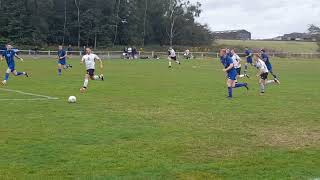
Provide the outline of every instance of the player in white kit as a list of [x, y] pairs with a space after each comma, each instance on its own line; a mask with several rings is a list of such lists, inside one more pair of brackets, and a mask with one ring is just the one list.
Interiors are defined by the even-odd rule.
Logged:
[[174, 61], [178, 64], [181, 64], [180, 61], [177, 60], [177, 58], [176, 53], [174, 49], [170, 47], [168, 51], [168, 56], [169, 64], [169, 68], [173, 67], [172, 66], [172, 61]]
[[80, 63], [85, 64], [87, 72], [85, 76], [84, 83], [83, 87], [80, 90], [80, 92], [84, 93], [87, 89], [89, 81], [89, 79], [94, 80], [104, 80], [104, 77], [102, 73], [100, 76], [94, 74], [95, 70], [95, 62], [97, 61], [101, 62], [100, 63], [101, 72], [103, 69], [103, 64], [101, 59], [95, 54], [93, 54], [90, 48], [86, 48], [86, 55], [83, 56]]
[[231, 52], [233, 63], [236, 70], [237, 71], [238, 79], [241, 78], [245, 77], [249, 78], [249, 76], [245, 74], [241, 74], [241, 59], [236, 53], [234, 49], [232, 49]]
[[254, 56], [256, 62], [255, 66], [257, 67], [259, 71], [257, 75], [259, 77], [260, 77], [259, 83], [260, 85], [260, 93], [262, 96], [265, 92], [265, 86], [269, 84], [274, 83], [280, 84], [280, 82], [276, 79], [272, 80], [268, 80], [268, 77], [269, 71], [264, 61], [257, 55]]

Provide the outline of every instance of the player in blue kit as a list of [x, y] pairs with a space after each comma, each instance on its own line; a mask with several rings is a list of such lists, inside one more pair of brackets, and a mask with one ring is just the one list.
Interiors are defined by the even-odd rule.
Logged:
[[227, 54], [227, 50], [226, 49], [222, 49], [221, 51], [220, 49], [220, 56], [223, 60], [225, 69], [224, 67], [223, 71], [227, 74], [227, 80], [228, 94], [228, 98], [232, 98], [233, 96], [232, 94], [233, 88], [238, 88], [245, 87], [248, 91], [248, 84], [246, 83], [236, 83], [237, 77], [237, 72], [234, 66], [233, 59]]
[[3, 56], [5, 58], [8, 66], [8, 68], [6, 72], [4, 81], [1, 82], [3, 83], [1, 84], [6, 85], [9, 78], [9, 74], [11, 73], [15, 75], [15, 76], [19, 76], [24, 75], [27, 77], [28, 77], [28, 73], [24, 72], [17, 72], [15, 68], [15, 64], [14, 57], [16, 57], [22, 61], [24, 60], [16, 54], [18, 52], [15, 50], [13, 50], [11, 45], [6, 45], [6, 51], [5, 49], [2, 53], [1, 60], [3, 60]]
[[246, 47], [245, 49], [245, 53], [244, 51], [246, 57], [246, 61], [245, 66], [244, 74], [247, 75], [248, 67], [249, 63], [251, 65], [253, 65], [253, 53], [251, 49], [250, 51], [248, 47]]
[[72, 68], [72, 66], [71, 65], [66, 63], [67, 55], [66, 51], [64, 50], [62, 46], [59, 46], [58, 55], [59, 60], [58, 61], [58, 75], [61, 75], [62, 73], [62, 68], [65, 69]]
[[267, 67], [270, 74], [276, 79], [277, 77], [273, 72], [273, 68], [268, 55], [264, 49], [262, 49], [261, 52], [261, 57], [262, 59], [265, 63]]

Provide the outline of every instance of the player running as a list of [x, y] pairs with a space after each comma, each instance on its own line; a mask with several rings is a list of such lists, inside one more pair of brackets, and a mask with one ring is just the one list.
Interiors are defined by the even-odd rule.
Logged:
[[266, 64], [265, 63], [258, 55], [255, 55], [256, 66], [259, 70], [259, 74], [258, 72], [257, 77], [260, 77], [259, 83], [260, 85], [260, 95], [263, 95], [265, 92], [265, 86], [269, 84], [274, 83], [280, 84], [280, 83], [276, 78], [273, 80], [268, 80], [268, 77], [269, 71]]
[[8, 66], [7, 72], [6, 70], [4, 81], [3, 79], [2, 84], [5, 85], [6, 85], [9, 78], [9, 74], [11, 73], [16, 76], [26, 75], [24, 76], [29, 77], [27, 72], [17, 72], [15, 68], [15, 61], [14, 59], [15, 57], [19, 59], [23, 62], [23, 59], [17, 55], [17, 51], [15, 49], [14, 51], [12, 46], [8, 44], [7, 46], [6, 44], [6, 51], [5, 49], [2, 53], [1, 60], [3, 60], [3, 56], [5, 58]]
[[234, 69], [234, 64], [232, 59], [231, 57], [227, 55], [227, 53], [226, 49], [222, 49], [221, 51], [220, 49], [220, 57], [224, 58], [223, 59], [225, 69], [224, 67], [223, 71], [227, 73], [227, 80], [228, 94], [228, 98], [232, 98], [233, 96], [232, 94], [233, 88], [238, 88], [245, 87], [248, 91], [248, 84], [246, 83], [236, 83], [237, 77], [237, 73], [235, 67]]
[[59, 48], [58, 53], [58, 74], [59, 76], [62, 75], [62, 68], [65, 69], [72, 68], [72, 66], [71, 65], [66, 63], [67, 55], [66, 51], [62, 48], [64, 47], [62, 46], [57, 47]]
[[170, 47], [168, 51], [168, 56], [169, 64], [169, 68], [172, 68], [172, 61], [174, 61], [178, 64], [181, 64], [180, 61], [177, 60], [177, 58], [175, 50], [171, 47]]
[[102, 74], [99, 76], [94, 74], [95, 70], [95, 61], [99, 61], [100, 63], [100, 67], [102, 72], [103, 70], [103, 63], [101, 59], [95, 54], [93, 54], [90, 48], [86, 48], [86, 55], [83, 56], [81, 62], [83, 64], [85, 64], [87, 70], [87, 74], [85, 76], [84, 80], [84, 84], [82, 88], [80, 90], [82, 93], [86, 92], [88, 86], [89, 80], [89, 79], [94, 80], [104, 80], [104, 75]]
[[270, 62], [269, 56], [268, 55], [264, 49], [262, 49], [261, 52], [261, 57], [262, 59], [265, 63], [267, 67], [269, 72], [270, 72], [270, 75], [271, 73], [276, 80], [277, 78], [277, 77], [273, 72], [273, 68], [271, 63]]
[[234, 65], [234, 69], [235, 68], [237, 72], [238, 78], [242, 78], [245, 77], [249, 78], [250, 77], [246, 74], [243, 74], [242, 76], [241, 71], [241, 59], [236, 53], [234, 49], [232, 49], [231, 52]]
[[245, 64], [245, 69], [244, 71], [245, 75], [247, 74], [248, 70], [248, 65], [250, 65], [248, 64], [253, 65], [253, 53], [251, 49], [250, 51], [248, 47], [246, 47], [245, 50], [246, 60], [247, 60]]

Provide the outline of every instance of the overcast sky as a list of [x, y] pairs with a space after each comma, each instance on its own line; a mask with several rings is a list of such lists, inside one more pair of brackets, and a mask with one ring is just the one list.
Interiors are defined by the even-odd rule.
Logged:
[[202, 5], [203, 12], [198, 20], [199, 22], [208, 24], [212, 31], [221, 30], [245, 29], [251, 32], [254, 39], [265, 38], [270, 38], [282, 35], [285, 33], [298, 32], [306, 32], [309, 24], [315, 24], [320, 25], [320, 0], [189, 0], [192, 2], [200, 2]]

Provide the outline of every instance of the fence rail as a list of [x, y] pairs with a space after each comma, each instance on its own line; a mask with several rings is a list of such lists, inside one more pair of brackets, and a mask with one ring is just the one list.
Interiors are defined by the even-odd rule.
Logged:
[[[295, 58], [316, 59], [320, 59], [320, 53], [301, 53], [279, 52], [272, 52], [268, 54], [270, 57], [287, 58]], [[39, 56], [44, 57], [56, 57], [58, 52], [56, 51], [45, 51], [23, 50], [18, 50], [19, 54], [24, 55], [32, 56], [35, 57]], [[162, 58], [166, 58], [168, 53], [167, 52], [149, 51], [138, 51], [137, 58], [147, 59]], [[94, 53], [100, 56], [105, 59], [117, 59], [124, 58], [123, 52], [121, 51], [95, 51]], [[209, 57], [212, 58], [219, 58], [219, 53], [217, 52], [191, 52], [192, 58], [195, 59], [204, 59]], [[85, 53], [81, 51], [67, 51], [67, 53], [71, 56], [77, 57], [81, 57]], [[183, 58], [184, 54], [184, 52], [178, 52], [176, 53], [178, 58]], [[241, 57], [245, 57], [245, 54], [241, 53], [237, 53]]]

